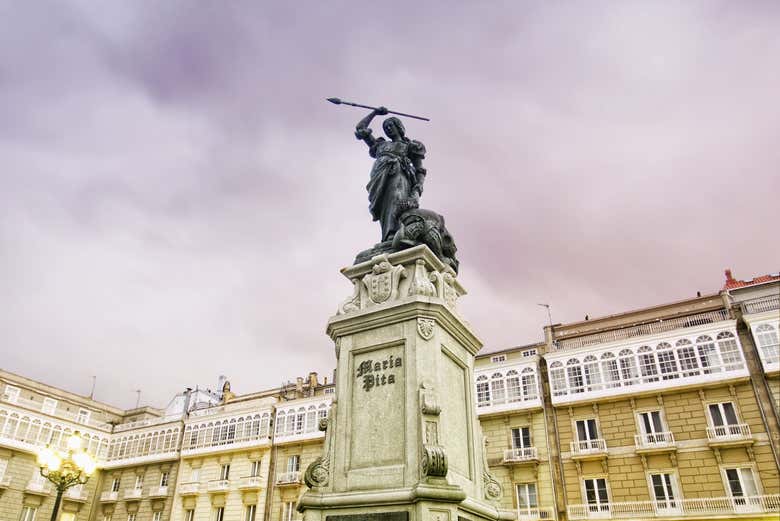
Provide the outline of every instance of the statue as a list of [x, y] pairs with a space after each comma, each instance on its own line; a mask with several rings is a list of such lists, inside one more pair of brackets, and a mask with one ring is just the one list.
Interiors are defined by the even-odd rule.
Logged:
[[369, 154], [374, 160], [367, 186], [369, 209], [374, 221], [379, 221], [381, 229], [380, 243], [358, 254], [354, 263], [364, 262], [379, 254], [394, 252], [425, 243], [440, 260], [457, 272], [458, 264], [455, 254], [457, 250], [453, 238], [446, 228], [443, 216], [433, 211], [421, 209], [419, 205], [427, 172], [423, 165], [427, 150], [422, 142], [408, 138], [403, 124], [398, 117], [390, 117], [384, 120], [382, 127], [386, 137], [375, 138], [369, 125], [377, 115], [395, 114], [428, 121], [427, 118], [391, 111], [384, 107], [371, 107], [344, 101], [337, 98], [328, 98], [329, 102], [372, 109], [370, 113], [356, 124], [355, 136], [369, 147]]

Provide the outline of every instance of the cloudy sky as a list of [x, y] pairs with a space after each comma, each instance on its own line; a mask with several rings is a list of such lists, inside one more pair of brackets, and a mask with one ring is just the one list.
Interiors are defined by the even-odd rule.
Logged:
[[372, 161], [351, 132], [365, 112], [324, 102], [329, 95], [428, 116], [431, 123], [407, 121], [407, 134], [426, 143], [428, 176], [422, 205], [444, 214], [459, 247], [462, 282], [470, 292], [461, 307], [490, 350], [538, 341], [547, 316], [537, 303], [551, 303], [554, 321], [570, 321], [675, 300], [719, 289], [727, 266], [741, 279], [779, 269], [780, 117], [780, 5], [776, 2], [463, 2], [386, 2], [382, 5], [359, 2], [4, 2], [0, 2], [0, 345], [0, 367], [80, 393], [88, 393], [92, 375], [97, 375], [97, 398], [125, 407], [135, 405], [135, 389], [142, 389], [142, 402], [160, 406], [184, 386], [213, 385], [219, 373], [228, 375], [238, 393], [274, 386], [312, 370], [329, 374], [335, 365], [332, 344], [324, 333], [326, 321], [352, 287], [337, 271], [380, 237], [368, 213], [365, 186]]

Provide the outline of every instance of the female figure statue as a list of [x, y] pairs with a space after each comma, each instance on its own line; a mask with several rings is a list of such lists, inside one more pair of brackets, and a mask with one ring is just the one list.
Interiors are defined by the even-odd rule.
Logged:
[[369, 126], [375, 115], [386, 115], [389, 111], [384, 107], [379, 107], [371, 112], [357, 124], [355, 134], [358, 139], [363, 141], [369, 146], [369, 155], [375, 159], [367, 186], [370, 211], [374, 221], [380, 221], [382, 237], [381, 241], [391, 241], [399, 228], [399, 218], [406, 210], [419, 208], [419, 198], [422, 193], [426, 170], [421, 165], [427, 151], [421, 142], [408, 139], [405, 135], [405, 129], [401, 121], [395, 117], [386, 118], [382, 125], [387, 138], [374, 138]]

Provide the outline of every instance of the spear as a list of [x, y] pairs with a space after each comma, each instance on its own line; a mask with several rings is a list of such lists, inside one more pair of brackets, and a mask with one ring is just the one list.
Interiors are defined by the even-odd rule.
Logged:
[[[342, 100], [339, 98], [331, 97], [333, 98], [327, 98], [327, 101], [337, 105], [348, 105], [350, 106], [375, 110], [378, 108], [365, 105], [350, 102]], [[417, 116], [405, 113], [394, 111], [388, 110], [388, 114], [393, 114], [425, 121], [430, 121], [429, 118]]]

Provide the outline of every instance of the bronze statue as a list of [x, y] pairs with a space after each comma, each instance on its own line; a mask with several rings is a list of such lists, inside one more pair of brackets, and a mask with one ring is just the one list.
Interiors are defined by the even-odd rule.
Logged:
[[375, 159], [367, 186], [370, 212], [374, 221], [379, 221], [381, 228], [381, 242], [357, 255], [355, 263], [364, 262], [379, 254], [397, 251], [421, 244], [426, 244], [440, 260], [457, 272], [458, 262], [455, 256], [457, 249], [453, 239], [446, 228], [443, 216], [433, 211], [421, 209], [419, 205], [427, 172], [422, 163], [427, 152], [422, 142], [407, 138], [404, 125], [398, 117], [390, 117], [384, 120], [382, 127], [387, 138], [375, 138], [369, 126], [376, 116], [390, 113], [428, 121], [427, 118], [391, 111], [384, 107], [372, 107], [344, 101], [337, 98], [328, 98], [329, 102], [371, 109], [370, 113], [357, 124], [355, 134], [356, 138], [365, 142], [369, 149], [369, 155]]
[[405, 211], [419, 207], [419, 199], [422, 193], [426, 172], [422, 165], [426, 150], [421, 142], [409, 139], [405, 135], [405, 129], [400, 119], [393, 117], [387, 118], [382, 125], [387, 138], [374, 138], [369, 126], [375, 115], [384, 115], [389, 112], [384, 106], [375, 109], [359, 122], [356, 127], [355, 136], [369, 146], [369, 155], [375, 159], [367, 189], [369, 197], [369, 209], [375, 221], [380, 221], [382, 233], [381, 241], [392, 241], [399, 228], [399, 217]]

